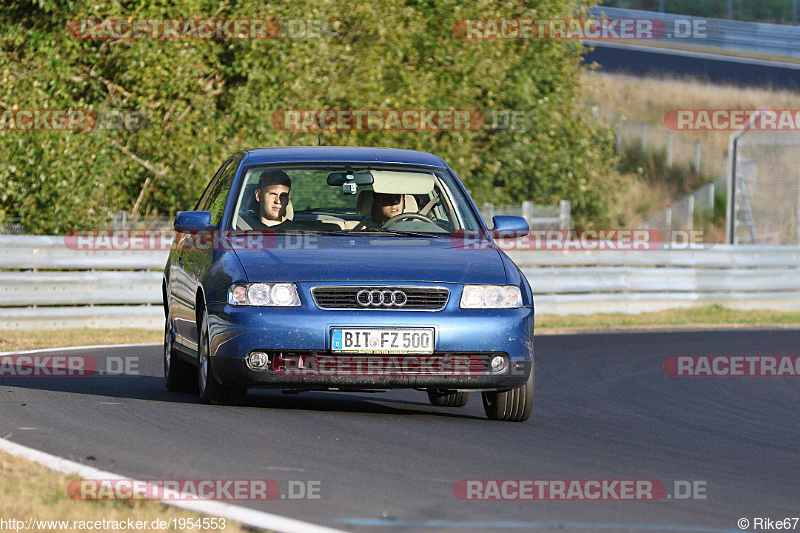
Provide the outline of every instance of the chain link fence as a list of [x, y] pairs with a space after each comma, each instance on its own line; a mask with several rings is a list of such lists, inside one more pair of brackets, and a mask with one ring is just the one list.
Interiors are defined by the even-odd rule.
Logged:
[[747, 130], [741, 133], [733, 135], [731, 140], [732, 150], [735, 155], [730, 173], [733, 183], [733, 204], [728, 215], [728, 239], [732, 244], [791, 245], [800, 244], [800, 139], [800, 131], [769, 131]]
[[25, 226], [21, 223], [21, 219], [16, 217], [8, 217], [3, 219], [0, 223], [0, 235], [21, 235], [25, 234], [26, 230]]

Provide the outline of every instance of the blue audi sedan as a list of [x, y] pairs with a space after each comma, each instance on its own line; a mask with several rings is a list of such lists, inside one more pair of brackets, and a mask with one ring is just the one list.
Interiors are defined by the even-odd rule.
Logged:
[[174, 391], [198, 391], [204, 403], [233, 404], [243, 403], [249, 388], [270, 388], [292, 393], [312, 390], [369, 391], [409, 388], [426, 392], [433, 406], [464, 407], [472, 392], [480, 392], [488, 419], [525, 422], [530, 416], [534, 398], [533, 299], [529, 283], [516, 265], [495, 244], [496, 239], [522, 237], [530, 231], [524, 217], [495, 216], [489, 229], [463, 185], [443, 159], [427, 153], [394, 149], [341, 147], [293, 147], [244, 150], [230, 156], [220, 167], [192, 211], [178, 212], [174, 226], [176, 234], [165, 269], [162, 289], [165, 314], [164, 368], [166, 387]]

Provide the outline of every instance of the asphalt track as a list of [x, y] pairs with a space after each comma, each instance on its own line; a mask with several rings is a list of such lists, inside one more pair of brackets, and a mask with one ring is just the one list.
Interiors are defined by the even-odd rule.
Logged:
[[628, 73], [643, 76], [661, 75], [670, 76], [692, 76], [714, 83], [727, 83], [745, 86], [759, 86], [797, 90], [800, 86], [800, 65], [791, 63], [732, 57], [716, 54], [654, 48], [616, 43], [592, 41], [590, 45], [594, 48], [586, 53], [584, 61], [588, 64], [596, 61], [601, 67], [602, 72]]
[[[345, 530], [364, 531], [471, 530], [523, 529], [577, 531], [736, 531], [738, 519], [799, 517], [798, 487], [800, 465], [800, 377], [745, 378], [677, 378], [666, 375], [662, 363], [670, 355], [797, 355], [800, 350], [800, 330], [718, 331], [541, 336], [536, 339], [537, 389], [533, 417], [523, 424], [487, 421], [476, 393], [464, 409], [429, 406], [425, 394], [413, 390], [384, 393], [306, 393], [295, 397], [274, 391], [253, 391], [245, 407], [202, 406], [194, 396], [167, 392], [162, 385], [160, 346], [124, 347], [68, 352], [94, 356], [103, 368], [109, 357], [138, 362], [138, 375], [75, 377], [0, 377], [0, 435], [20, 444], [136, 479], [275, 479], [284, 491], [290, 479], [320, 482], [321, 499], [241, 502], [248, 507]], [[670, 494], [675, 479], [706, 483], [706, 499], [641, 501], [461, 501], [453, 495], [454, 482], [466, 479], [663, 479]]]

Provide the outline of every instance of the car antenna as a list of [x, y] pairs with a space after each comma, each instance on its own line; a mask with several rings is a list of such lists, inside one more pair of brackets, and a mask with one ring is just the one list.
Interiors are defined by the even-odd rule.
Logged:
[[320, 134], [319, 132], [318, 137], [318, 146], [322, 146], [321, 132]]

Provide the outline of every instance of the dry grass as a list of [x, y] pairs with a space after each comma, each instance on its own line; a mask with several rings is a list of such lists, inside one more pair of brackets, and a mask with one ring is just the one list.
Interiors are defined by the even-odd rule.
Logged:
[[[134, 521], [146, 521], [151, 524], [154, 519], [167, 520], [174, 518], [203, 519], [206, 515], [186, 511], [154, 501], [146, 500], [134, 501], [84, 501], [72, 500], [66, 491], [69, 481], [79, 478], [51, 471], [40, 465], [5, 453], [0, 451], [0, 518], [7, 520], [12, 519], [27, 521], [30, 517], [40, 520], [68, 520], [71, 526], [73, 521], [105, 520], [124, 521], [130, 518]], [[226, 520], [226, 528], [215, 531], [242, 532], [249, 530], [230, 520]], [[74, 528], [45, 528], [41, 527], [32, 529], [36, 531], [81, 531]], [[169, 529], [169, 531], [198, 531], [189, 529]]]
[[675, 309], [656, 312], [635, 314], [604, 314], [560, 316], [552, 315], [536, 316], [536, 334], [547, 334], [602, 330], [685, 327], [699, 328], [712, 327], [785, 327], [800, 328], [800, 312], [776, 311], [765, 310], [761, 311], [744, 311], [728, 309], [716, 305], [683, 309]]
[[[664, 126], [664, 114], [672, 109], [800, 109], [800, 93], [792, 91], [750, 87], [746, 88], [730, 85], [721, 85], [686, 77], [651, 77], [643, 78], [627, 75], [590, 72], [584, 75], [583, 87], [586, 101], [597, 103], [601, 108], [620, 111], [626, 116], [655, 125]], [[680, 132], [683, 136], [691, 137], [721, 150], [727, 150], [730, 131], [699, 132]]]
[[0, 331], [0, 351], [11, 351], [71, 346], [138, 343], [151, 343], [163, 341], [163, 332], [159, 330], [137, 329], [124, 329], [69, 329], [38, 331], [10, 330]]

